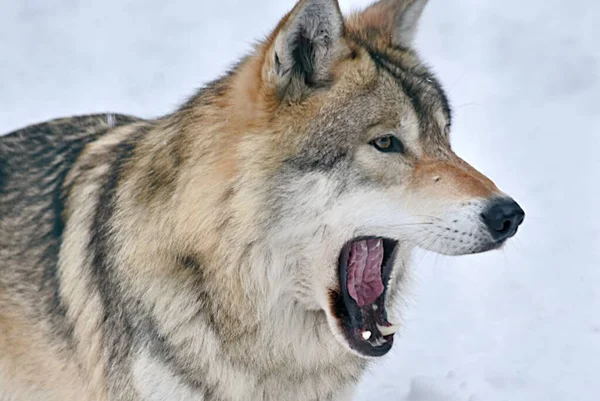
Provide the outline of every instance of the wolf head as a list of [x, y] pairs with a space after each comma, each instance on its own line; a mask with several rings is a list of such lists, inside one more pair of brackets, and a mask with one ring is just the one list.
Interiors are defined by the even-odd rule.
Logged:
[[266, 279], [275, 276], [283, 291], [288, 291], [303, 309], [324, 312], [331, 331], [343, 346], [364, 357], [383, 356], [391, 347], [396, 326], [388, 322], [387, 307], [399, 292], [410, 251], [417, 247], [448, 255], [472, 254], [499, 248], [515, 234], [525, 215], [521, 208], [487, 178], [454, 153], [450, 145], [451, 109], [440, 83], [421, 61], [412, 46], [418, 22], [427, 0], [381, 0], [363, 11], [344, 18], [336, 0], [301, 0], [251, 56], [242, 62], [223, 85], [226, 97], [216, 88], [214, 101], [227, 110], [227, 132], [238, 131], [238, 136], [222, 136], [216, 163], [229, 171], [219, 175], [235, 184], [236, 238], [250, 220], [257, 228], [247, 243], [265, 242], [271, 251], [262, 264], [272, 264], [277, 271], [265, 274]]

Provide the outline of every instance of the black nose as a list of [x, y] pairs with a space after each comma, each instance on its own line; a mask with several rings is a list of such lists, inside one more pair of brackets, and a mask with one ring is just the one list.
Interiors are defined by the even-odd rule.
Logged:
[[525, 214], [522, 208], [512, 199], [501, 199], [495, 201], [487, 207], [487, 209], [480, 215], [490, 231], [494, 240], [500, 242], [509, 238], [515, 235], [518, 228], [524, 220]]

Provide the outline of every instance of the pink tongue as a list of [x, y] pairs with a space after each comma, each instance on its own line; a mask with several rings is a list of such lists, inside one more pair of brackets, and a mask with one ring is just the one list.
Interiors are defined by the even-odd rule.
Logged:
[[349, 294], [357, 303], [359, 307], [374, 303], [384, 290], [381, 274], [381, 267], [383, 259], [383, 244], [381, 239], [370, 239], [353, 242], [348, 263], [348, 274], [347, 283]]

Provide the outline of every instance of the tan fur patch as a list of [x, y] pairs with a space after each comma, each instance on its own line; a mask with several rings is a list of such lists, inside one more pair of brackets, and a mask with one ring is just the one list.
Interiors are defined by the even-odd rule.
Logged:
[[452, 199], [488, 198], [500, 192], [493, 182], [488, 178], [476, 170], [463, 160], [457, 157], [447, 160], [435, 160], [431, 159], [419, 160], [416, 164], [409, 183], [409, 188], [418, 189], [426, 189], [436, 192], [437, 196]]
[[[39, 400], [50, 401], [79, 401], [85, 388], [75, 365], [59, 356], [56, 350], [46, 336], [45, 331], [40, 325], [30, 321], [23, 316], [19, 316], [14, 313], [16, 307], [7, 305], [0, 297], [0, 400], [11, 399], [33, 401], [31, 394], [40, 394]], [[100, 401], [101, 397], [94, 399]]]

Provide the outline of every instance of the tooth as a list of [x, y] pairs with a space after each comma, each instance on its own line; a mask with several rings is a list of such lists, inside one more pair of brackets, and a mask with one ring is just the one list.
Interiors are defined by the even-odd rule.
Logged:
[[377, 328], [383, 336], [387, 336], [395, 334], [400, 328], [401, 324], [390, 325], [392, 326], [381, 326], [377, 323]]
[[387, 343], [387, 339], [386, 341], [385, 338], [381, 337], [382, 338], [377, 338], [375, 342], [375, 344], [377, 347], [381, 346], [386, 343]]
[[362, 331], [362, 336], [364, 340], [369, 340], [371, 337], [372, 333], [369, 331], [364, 331], [363, 333]]

